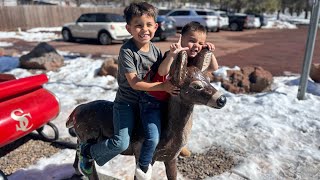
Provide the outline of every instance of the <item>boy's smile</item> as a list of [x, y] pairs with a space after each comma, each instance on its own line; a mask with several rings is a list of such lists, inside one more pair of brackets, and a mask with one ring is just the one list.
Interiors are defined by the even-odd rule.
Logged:
[[137, 16], [133, 17], [130, 23], [131, 24], [127, 24], [126, 27], [129, 33], [132, 35], [135, 42], [139, 49], [142, 48], [150, 42], [150, 41], [154, 36], [156, 29], [157, 31], [158, 25], [157, 23], [156, 23], [154, 18], [145, 14], [139, 17]]

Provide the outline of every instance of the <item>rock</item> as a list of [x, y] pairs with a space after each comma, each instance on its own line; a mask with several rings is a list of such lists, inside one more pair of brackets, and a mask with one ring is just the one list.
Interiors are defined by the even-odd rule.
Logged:
[[191, 156], [191, 152], [186, 148], [188, 147], [183, 147], [180, 152], [179, 156], [186, 157], [190, 157]]
[[117, 75], [118, 67], [117, 60], [113, 58], [109, 58], [105, 60], [101, 67], [99, 73], [98, 71], [98, 75], [103, 76], [110, 75], [116, 77]]
[[228, 91], [236, 94], [240, 93], [261, 92], [270, 89], [271, 84], [273, 80], [273, 78], [272, 74], [268, 71], [267, 71], [260, 67], [255, 67], [247, 66], [249, 67], [245, 67], [240, 70], [228, 70], [227, 73], [228, 80], [218, 79], [214, 79], [216, 80], [220, 80], [222, 84], [222, 87], [226, 89]]
[[320, 63], [313, 63], [311, 66], [310, 73], [310, 77], [314, 82], [319, 83], [320, 83]]
[[253, 71], [254, 73], [255, 67], [250, 66], [246, 66], [242, 68], [241, 69], [241, 70], [245, 76], [249, 76]]
[[250, 91], [253, 92], [260, 92], [268, 90], [271, 88], [271, 83], [272, 85], [273, 78], [272, 74], [268, 71], [265, 70], [261, 67], [255, 67], [254, 73], [253, 71], [249, 76], [250, 84]]
[[51, 70], [55, 70], [64, 65], [64, 58], [60, 55], [57, 52], [53, 47], [45, 42], [43, 42], [39, 44], [29, 53], [20, 57], [20, 65], [22, 68], [29, 69], [40, 69]]

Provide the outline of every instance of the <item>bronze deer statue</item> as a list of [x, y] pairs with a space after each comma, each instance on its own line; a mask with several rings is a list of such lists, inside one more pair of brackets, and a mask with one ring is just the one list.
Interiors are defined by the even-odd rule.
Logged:
[[[190, 62], [187, 61], [187, 55], [185, 51], [180, 52], [175, 62], [170, 71], [171, 78], [171, 82], [180, 88], [180, 95], [170, 97], [168, 104], [168, 111], [167, 116], [163, 119], [164, 123], [160, 140], [153, 158], [153, 163], [156, 161], [163, 161], [165, 165], [167, 178], [171, 180], [177, 179], [177, 168], [176, 164], [177, 158], [182, 147], [186, 145], [192, 126], [192, 113], [195, 104], [204, 105], [215, 108], [222, 108], [226, 102], [226, 98], [211, 85], [207, 77], [204, 72], [209, 65], [211, 60], [211, 52], [208, 50], [202, 50], [194, 61]], [[100, 100], [77, 106], [69, 117], [66, 124], [67, 128], [74, 128], [76, 134], [79, 142], [99, 141], [100, 139], [113, 136], [113, 124], [112, 116], [113, 102]], [[136, 160], [138, 159], [140, 150], [143, 140], [143, 136], [139, 136], [137, 128], [133, 131], [130, 145], [128, 149], [121, 154], [126, 155], [135, 155]], [[94, 166], [94, 172], [89, 179], [99, 179]], [[77, 172], [78, 154], [73, 165]]]

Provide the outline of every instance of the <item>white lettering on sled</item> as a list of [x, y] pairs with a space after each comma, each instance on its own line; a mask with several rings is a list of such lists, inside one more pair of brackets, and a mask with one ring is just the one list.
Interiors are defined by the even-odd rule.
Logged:
[[[29, 121], [27, 117], [32, 118], [30, 113], [23, 114], [24, 112], [23, 113], [22, 109], [16, 109], [11, 112], [11, 118], [17, 121], [19, 121], [19, 124], [16, 125], [16, 130], [19, 131], [19, 130], [23, 131], [27, 131], [34, 125], [32, 125], [29, 127], [28, 128], [29, 122]], [[22, 114], [21, 116], [19, 116], [14, 113], [18, 112]]]

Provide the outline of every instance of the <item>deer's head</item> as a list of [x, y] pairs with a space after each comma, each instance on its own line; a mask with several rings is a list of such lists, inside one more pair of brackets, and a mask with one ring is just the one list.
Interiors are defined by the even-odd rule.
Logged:
[[211, 59], [212, 55], [212, 52], [204, 48], [192, 61], [188, 62], [188, 57], [186, 51], [181, 51], [178, 55], [175, 62], [174, 66], [170, 72], [171, 80], [172, 84], [180, 88], [180, 98], [188, 102], [188, 103], [206, 105], [215, 108], [221, 108], [225, 105], [226, 101], [226, 97], [218, 91], [210, 84], [208, 76], [204, 72], [210, 64]]

